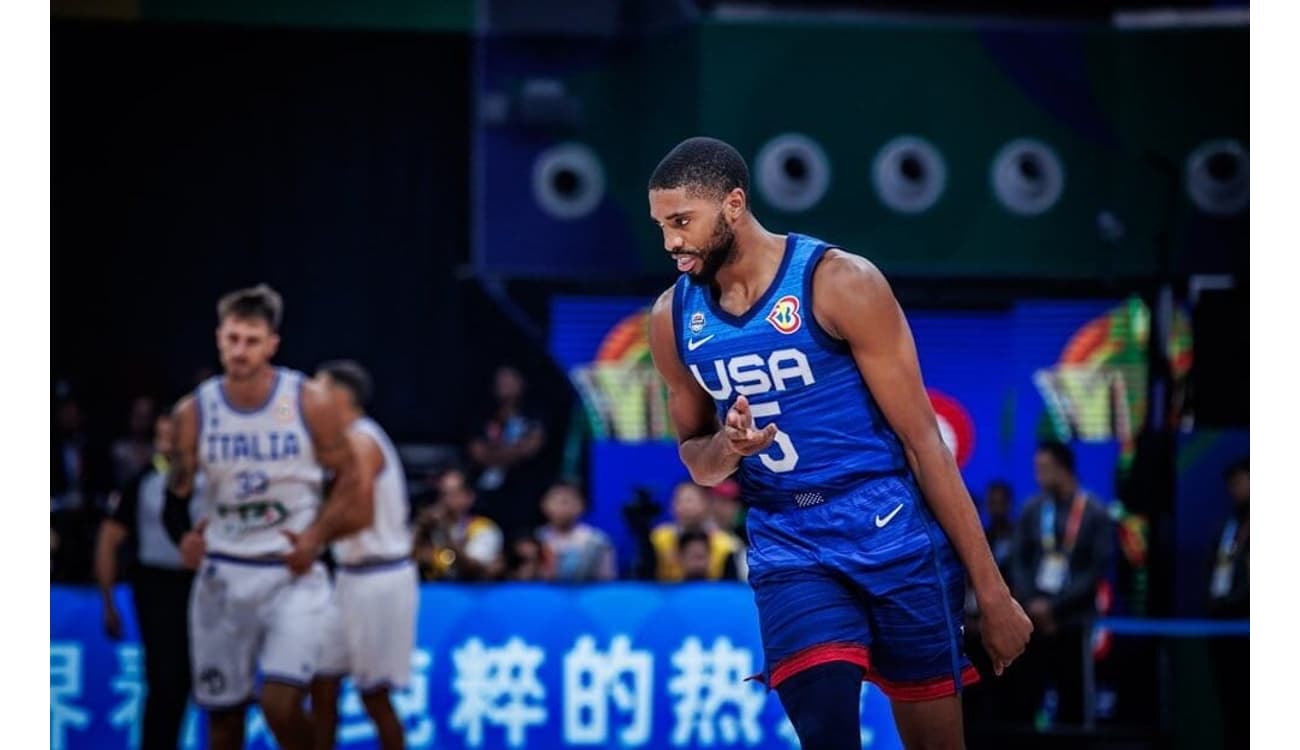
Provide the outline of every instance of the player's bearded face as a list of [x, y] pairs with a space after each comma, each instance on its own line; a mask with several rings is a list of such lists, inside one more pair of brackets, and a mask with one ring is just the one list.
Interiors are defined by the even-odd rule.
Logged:
[[685, 250], [684, 253], [697, 255], [701, 261], [699, 267], [688, 274], [688, 278], [692, 284], [703, 286], [713, 284], [717, 274], [733, 255], [735, 235], [733, 229], [724, 217], [723, 212], [719, 209], [715, 222], [714, 229], [709, 239], [707, 246], [698, 250]]
[[259, 373], [269, 362], [278, 347], [278, 337], [264, 320], [249, 320], [230, 316], [223, 321], [217, 331], [218, 348], [224, 369], [227, 375], [236, 380], [251, 377]]

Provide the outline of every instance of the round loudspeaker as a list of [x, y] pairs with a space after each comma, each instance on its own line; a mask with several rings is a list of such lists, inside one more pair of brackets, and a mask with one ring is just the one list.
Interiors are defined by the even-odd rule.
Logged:
[[812, 139], [800, 134], [788, 133], [774, 137], [761, 148], [756, 159], [757, 186], [764, 199], [775, 208], [790, 212], [802, 212], [816, 205], [825, 194], [829, 186], [831, 173], [829, 160], [820, 145]]
[[589, 147], [576, 143], [563, 143], [549, 148], [539, 154], [533, 163], [532, 186], [535, 200], [548, 215], [559, 220], [575, 220], [590, 214], [599, 204], [605, 192], [605, 177], [600, 160]]
[[921, 213], [932, 207], [941, 196], [946, 186], [946, 164], [938, 149], [926, 140], [915, 136], [906, 135], [895, 138], [884, 145], [875, 156], [872, 168], [873, 183], [880, 198], [885, 205], [897, 212], [911, 214]]
[[1185, 175], [1186, 189], [1190, 198], [1197, 207], [1207, 213], [1217, 215], [1231, 215], [1239, 212], [1247, 206], [1249, 201], [1249, 174], [1248, 153], [1239, 141], [1232, 139], [1219, 139], [1203, 143], [1188, 156]]
[[1005, 208], [1014, 213], [1026, 216], [1041, 214], [1055, 205], [1064, 189], [1065, 179], [1064, 167], [1054, 150], [1042, 142], [1033, 139], [1021, 138], [1012, 141], [1003, 146], [993, 159], [990, 178], [995, 195]]

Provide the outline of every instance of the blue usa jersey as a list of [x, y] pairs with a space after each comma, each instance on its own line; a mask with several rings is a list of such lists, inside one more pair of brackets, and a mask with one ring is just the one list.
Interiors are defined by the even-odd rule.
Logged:
[[901, 443], [882, 415], [859, 372], [846, 343], [831, 337], [817, 323], [812, 312], [812, 280], [815, 267], [828, 245], [811, 237], [790, 233], [782, 262], [772, 285], [745, 315], [735, 316], [719, 308], [709, 287], [693, 285], [685, 274], [678, 280], [674, 292], [673, 316], [678, 355], [696, 381], [712, 396], [721, 420], [739, 395], [746, 395], [758, 429], [774, 421], [779, 430], [773, 444], [763, 452], [742, 459], [737, 474], [744, 500], [753, 506], [775, 508], [816, 504], [879, 475], [903, 471], [907, 465]]

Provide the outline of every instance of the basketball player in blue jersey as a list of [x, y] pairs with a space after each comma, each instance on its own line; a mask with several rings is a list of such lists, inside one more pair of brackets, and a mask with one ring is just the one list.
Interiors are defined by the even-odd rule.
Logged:
[[[225, 373], [205, 382], [175, 406], [176, 439], [165, 507], [167, 530], [178, 542], [187, 565], [198, 567], [190, 602], [191, 658], [195, 701], [209, 712], [209, 747], [234, 750], [243, 746], [246, 707], [253, 698], [256, 674], [261, 673], [260, 707], [280, 748], [306, 750], [312, 746], [312, 727], [302, 708], [308, 684], [315, 672], [321, 646], [319, 621], [328, 611], [331, 587], [318, 557], [325, 543], [363, 527], [352, 507], [361, 495], [361, 478], [345, 415], [324, 385], [270, 363], [278, 347], [282, 304], [279, 294], [265, 285], [231, 292], [218, 302], [217, 344]], [[188, 532], [188, 504], [199, 472], [204, 478], [201, 496], [204, 521]], [[323, 474], [328, 469], [336, 476], [329, 502], [321, 512]]]
[[754, 591], [766, 660], [761, 679], [776, 691], [805, 749], [859, 748], [859, 683], [872, 679], [889, 698], [900, 736], [908, 748], [963, 747], [960, 689], [978, 678], [961, 648], [965, 577], [969, 573], [983, 616], [983, 640], [999, 675], [1023, 650], [1033, 628], [1000, 575], [969, 495], [941, 435], [922, 380], [910, 329], [885, 278], [869, 261], [809, 236], [772, 234], [749, 212], [747, 164], [731, 146], [711, 138], [692, 138], [676, 146], [659, 164], [648, 183], [651, 213], [682, 276], [655, 302], [649, 338], [655, 365], [666, 382], [682, 460], [697, 483], [712, 487], [735, 473], [748, 506], [749, 581]]

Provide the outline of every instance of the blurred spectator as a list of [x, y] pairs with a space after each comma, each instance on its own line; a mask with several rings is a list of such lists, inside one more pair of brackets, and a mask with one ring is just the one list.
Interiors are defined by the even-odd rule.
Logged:
[[93, 480], [94, 460], [84, 428], [83, 416], [79, 403], [71, 397], [59, 401], [56, 405], [52, 437], [51, 464], [51, 512], [79, 508], [85, 505]]
[[709, 489], [712, 496], [711, 509], [711, 514], [718, 528], [728, 531], [743, 541], [745, 534], [746, 509], [740, 497], [740, 488], [738, 482], [730, 478]]
[[[969, 722], [997, 718], [1006, 718], [1006, 709], [1015, 699], [1006, 694], [1006, 683], [994, 673], [992, 662], [983, 643], [978, 605], [974, 589], [968, 578], [964, 614], [965, 629], [963, 635], [965, 651], [981, 676], [981, 681], [972, 687], [963, 698], [963, 710]], [[1004, 580], [1011, 581], [1011, 563], [1013, 555], [1015, 527], [1011, 514], [1013, 495], [1010, 484], [1003, 479], [995, 479], [987, 486], [984, 497], [988, 520], [985, 530], [988, 543]]]
[[140, 396], [133, 399], [127, 420], [127, 433], [114, 441], [110, 447], [114, 486], [121, 487], [141, 473], [150, 462], [154, 454], [154, 441], [152, 435], [157, 414], [157, 408], [154, 400], [147, 396]]
[[[142, 750], [162, 750], [180, 745], [180, 728], [190, 689], [190, 670], [187, 621], [188, 600], [193, 573], [183, 566], [180, 553], [170, 538], [162, 520], [168, 467], [166, 457], [173, 448], [173, 426], [169, 416], [155, 418], [150, 461], [109, 498], [109, 516], [101, 523], [95, 555], [95, 572], [103, 604], [103, 623], [106, 634], [115, 641], [123, 636], [122, 623], [112, 592], [118, 577], [119, 546], [129, 538], [133, 540], [132, 600], [144, 649], [146, 692], [142, 729]], [[198, 500], [191, 503], [191, 518], [196, 515]]]
[[688, 481], [680, 483], [674, 490], [672, 505], [673, 521], [659, 525], [651, 533], [651, 542], [656, 553], [657, 567], [656, 580], [670, 582], [683, 580], [683, 572], [679, 563], [679, 535], [691, 531], [701, 532], [707, 535], [710, 543], [709, 579], [714, 580], [739, 580], [739, 573], [734, 555], [741, 546], [735, 535], [718, 527], [710, 511], [711, 496], [705, 488]]
[[1096, 615], [1096, 591], [1111, 564], [1114, 550], [1114, 529], [1102, 502], [1079, 486], [1072, 450], [1058, 442], [1041, 443], [1034, 457], [1034, 472], [1042, 493], [1028, 502], [1016, 526], [1011, 564], [1011, 580], [1014, 594], [1035, 624], [1034, 634], [1026, 650], [1010, 671], [1016, 689], [1007, 691], [1019, 700], [1012, 714], [1023, 721], [1035, 719], [1049, 681], [1055, 683], [1058, 700], [1057, 721], [1075, 725], [1082, 721], [1082, 649], [1086, 623]]
[[986, 529], [986, 537], [997, 564], [1005, 579], [1009, 578], [1015, 531], [1015, 525], [1012, 517], [1013, 495], [1011, 485], [1006, 480], [996, 479], [989, 483], [985, 495], [985, 502], [988, 515], [988, 525]]
[[538, 535], [554, 564], [554, 580], [566, 582], [613, 580], [617, 575], [614, 552], [611, 542], [603, 532], [579, 520], [586, 509], [586, 499], [577, 487], [566, 482], [559, 482], [551, 487], [543, 498], [541, 506], [548, 523], [539, 529]]
[[635, 580], [657, 580], [658, 552], [651, 540], [656, 520], [662, 515], [663, 506], [654, 500], [649, 489], [645, 487], [635, 487], [634, 498], [623, 505], [622, 510], [624, 521], [631, 535], [635, 549], [634, 559], [630, 573], [631, 578]]
[[[1210, 617], [1222, 619], [1249, 619], [1249, 498], [1250, 492], [1248, 459], [1243, 458], [1229, 467], [1224, 474], [1231, 503], [1230, 514], [1216, 536], [1217, 544], [1214, 550], [1209, 585], [1208, 609]], [[1249, 745], [1249, 639], [1232, 637], [1212, 639], [1210, 643], [1216, 686], [1220, 698], [1224, 721], [1225, 747], [1245, 747]]]
[[520, 372], [513, 367], [503, 366], [496, 371], [494, 381], [494, 396], [496, 403], [469, 443], [468, 452], [477, 475], [476, 485], [480, 502], [480, 511], [506, 528], [535, 527], [542, 522], [535, 499], [540, 495], [548, 480], [539, 476], [538, 455], [546, 443], [546, 433], [542, 421], [525, 408], [523, 399], [526, 391], [526, 381]]
[[459, 469], [451, 469], [442, 473], [438, 480], [438, 495], [436, 501], [417, 515], [414, 552], [423, 580], [485, 581], [498, 578], [504, 571], [503, 537], [500, 528], [490, 519], [470, 513], [475, 504], [475, 494], [468, 484], [465, 473]]
[[546, 548], [530, 530], [514, 535], [508, 545], [506, 559], [506, 579], [513, 581], [547, 581], [553, 577], [553, 564]]
[[732, 556], [737, 573], [738, 580], [746, 582], [748, 574], [747, 558], [748, 538], [746, 528], [747, 509], [741, 500], [739, 482], [729, 478], [710, 489], [711, 500], [710, 504], [711, 514], [717, 527], [730, 533], [736, 542], [736, 549]]
[[677, 541], [677, 554], [678, 564], [682, 572], [682, 581], [691, 582], [705, 581], [710, 580], [711, 556], [711, 548], [710, 537], [706, 532], [695, 530], [689, 530], [680, 534]]
[[51, 580], [55, 582], [74, 583], [90, 582], [94, 536], [103, 491], [109, 488], [106, 454], [95, 449], [86, 431], [80, 406], [74, 398], [64, 395], [56, 400], [52, 423], [51, 448]]

